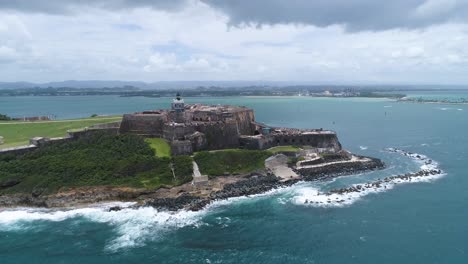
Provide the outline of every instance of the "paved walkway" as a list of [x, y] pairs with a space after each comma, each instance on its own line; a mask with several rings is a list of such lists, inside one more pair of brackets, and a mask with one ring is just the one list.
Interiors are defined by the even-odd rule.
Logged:
[[199, 169], [198, 164], [194, 161], [192, 161], [193, 167], [193, 180], [192, 182], [193, 184], [204, 183], [208, 182], [208, 176], [204, 175], [202, 175]]
[[350, 160], [338, 161], [333, 162], [323, 163], [312, 165], [299, 166], [298, 169], [309, 168], [319, 167], [328, 166], [334, 164], [340, 164], [351, 163], [359, 161], [362, 162], [371, 161], [371, 159], [367, 158], [361, 158], [353, 155], [351, 159]]
[[284, 181], [300, 177], [290, 168], [289, 168], [287, 163], [288, 159], [285, 155], [281, 154], [276, 155], [269, 158], [265, 161], [265, 167], [271, 171], [275, 176], [280, 177]]

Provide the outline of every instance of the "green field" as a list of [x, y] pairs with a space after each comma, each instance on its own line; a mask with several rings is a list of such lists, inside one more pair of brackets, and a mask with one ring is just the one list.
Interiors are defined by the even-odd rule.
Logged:
[[169, 143], [165, 140], [161, 138], [148, 138], [144, 140], [150, 145], [150, 147], [154, 149], [157, 157], [171, 157], [171, 149]]
[[268, 149], [268, 151], [273, 153], [286, 152], [297, 152], [301, 149], [299, 147], [295, 146], [279, 146]]
[[82, 128], [101, 123], [115, 122], [121, 120], [122, 116], [112, 116], [108, 117], [98, 117], [82, 119], [48, 121], [27, 122], [19, 121], [0, 121], [0, 136], [4, 136], [4, 144], [0, 145], [0, 149], [30, 144], [29, 143], [29, 139], [33, 137], [61, 137], [66, 135], [67, 130]]
[[222, 175], [226, 173], [230, 174], [243, 173], [247, 173], [255, 171], [255, 170], [264, 169], [264, 161], [273, 154], [271, 153], [273, 152], [258, 150], [227, 149], [229, 150], [207, 151], [198, 152], [194, 155], [194, 159], [197, 163], [200, 169], [201, 173], [213, 177]]

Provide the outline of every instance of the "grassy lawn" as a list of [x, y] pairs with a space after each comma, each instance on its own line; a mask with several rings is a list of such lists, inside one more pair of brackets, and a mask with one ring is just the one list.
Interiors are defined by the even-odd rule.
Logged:
[[150, 147], [154, 149], [157, 157], [171, 157], [171, 149], [169, 143], [165, 140], [161, 138], [148, 138], [144, 140], [150, 145]]
[[87, 127], [95, 124], [113, 122], [121, 120], [121, 116], [111, 116], [109, 117], [99, 117], [82, 119], [47, 121], [28, 122], [8, 121], [0, 121], [0, 136], [4, 136], [4, 144], [0, 145], [0, 149], [30, 144], [29, 143], [29, 139], [36, 136], [45, 137], [60, 137], [65, 136], [67, 130]]
[[208, 175], [211, 177], [223, 175], [225, 173], [233, 174], [238, 173], [247, 173], [264, 168], [264, 161], [273, 154], [269, 151], [253, 150], [230, 149], [228, 150], [223, 150], [211, 152], [207, 151], [198, 152], [194, 155], [194, 159], [199, 166], [201, 173]]
[[274, 153], [283, 152], [296, 152], [300, 150], [300, 148], [296, 146], [276, 146], [278, 147], [274, 147], [267, 150]]

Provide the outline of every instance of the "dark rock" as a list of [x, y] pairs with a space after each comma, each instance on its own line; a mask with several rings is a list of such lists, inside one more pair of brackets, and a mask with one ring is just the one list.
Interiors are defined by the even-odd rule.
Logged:
[[119, 211], [123, 209], [119, 206], [112, 206], [114, 207], [110, 207], [108, 211], [110, 212], [113, 211]]
[[17, 179], [7, 179], [1, 182], [0, 183], [0, 188], [8, 188], [16, 185], [20, 183], [21, 181]]

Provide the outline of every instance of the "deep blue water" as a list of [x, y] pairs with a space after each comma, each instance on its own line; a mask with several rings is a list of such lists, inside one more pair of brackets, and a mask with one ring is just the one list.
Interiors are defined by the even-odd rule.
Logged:
[[[468, 105], [450, 105], [398, 103], [389, 100], [288, 97], [237, 97], [233, 98], [187, 98], [186, 103], [235, 104], [246, 105], [255, 109], [256, 119], [271, 125], [310, 128], [323, 127], [337, 131], [343, 146], [356, 153], [382, 158], [389, 167], [382, 171], [340, 178], [333, 181], [314, 183], [302, 183], [292, 187], [256, 197], [235, 199], [217, 203], [202, 212], [182, 212], [170, 214], [149, 208], [108, 213], [101, 207], [54, 212], [25, 209], [0, 211], [0, 263], [233, 263], [468, 263], [468, 166]], [[0, 97], [0, 112], [11, 115], [54, 114], [59, 118], [72, 118], [88, 116], [92, 114], [116, 114], [169, 106], [169, 98], [127, 98], [100, 96], [94, 97]], [[429, 182], [415, 182], [397, 185], [393, 188], [353, 199], [351, 204], [344, 206], [303, 204], [303, 198], [313, 199], [317, 191], [359, 183], [396, 174], [417, 171], [420, 165], [406, 157], [383, 151], [386, 147], [396, 147], [426, 155], [438, 162], [445, 175]]]

